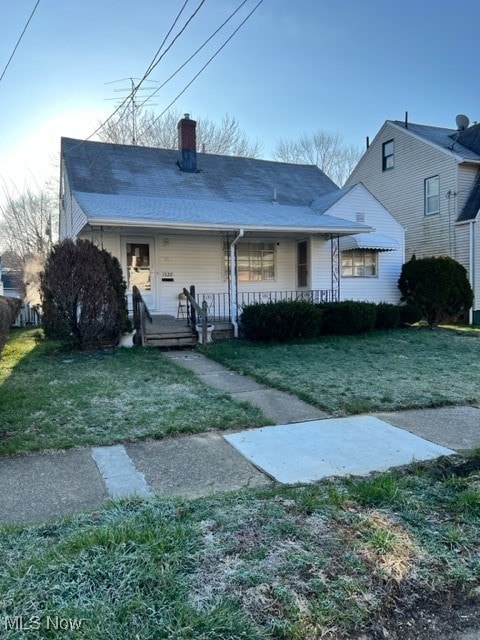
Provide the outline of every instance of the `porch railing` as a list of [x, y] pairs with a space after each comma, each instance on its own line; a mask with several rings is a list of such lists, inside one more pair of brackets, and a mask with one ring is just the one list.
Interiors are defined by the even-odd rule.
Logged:
[[[338, 294], [337, 290], [327, 289], [316, 289], [312, 290], [285, 290], [254, 292], [238, 292], [237, 299], [237, 304], [240, 314], [242, 309], [246, 306], [253, 304], [283, 301], [291, 301], [302, 300], [315, 303], [338, 301]], [[230, 296], [228, 292], [223, 293], [200, 293], [195, 295], [197, 303], [203, 307], [205, 302], [207, 310], [209, 322], [220, 321], [231, 322], [230, 311]]]
[[136, 331], [140, 345], [144, 345], [146, 341], [146, 318], [152, 323], [152, 317], [137, 286], [133, 286], [132, 291], [133, 321], [133, 326]]

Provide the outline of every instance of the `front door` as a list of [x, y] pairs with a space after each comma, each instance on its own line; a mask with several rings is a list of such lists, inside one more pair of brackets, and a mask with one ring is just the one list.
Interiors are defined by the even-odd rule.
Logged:
[[139, 290], [149, 310], [154, 310], [156, 306], [155, 254], [154, 249], [154, 240], [146, 238], [124, 238], [122, 244], [122, 261], [126, 275], [128, 299], [130, 310], [132, 306], [131, 299], [132, 287], [136, 286]]

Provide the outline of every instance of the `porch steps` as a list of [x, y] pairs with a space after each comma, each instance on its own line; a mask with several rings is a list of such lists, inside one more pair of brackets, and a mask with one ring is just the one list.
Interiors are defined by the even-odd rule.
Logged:
[[145, 343], [150, 346], [160, 347], [191, 346], [197, 344], [197, 338], [191, 327], [187, 325], [186, 320], [179, 320], [169, 317], [153, 316], [153, 323], [147, 321], [146, 326], [146, 330]]
[[[145, 344], [150, 346], [161, 347], [176, 347], [193, 346], [197, 344], [197, 335], [187, 323], [186, 319], [177, 319], [172, 316], [164, 315], [152, 315], [152, 322], [146, 321], [145, 328], [146, 332], [145, 339]], [[212, 322], [215, 326], [212, 336], [214, 341], [227, 340], [233, 338], [233, 326], [230, 322], [224, 321]]]

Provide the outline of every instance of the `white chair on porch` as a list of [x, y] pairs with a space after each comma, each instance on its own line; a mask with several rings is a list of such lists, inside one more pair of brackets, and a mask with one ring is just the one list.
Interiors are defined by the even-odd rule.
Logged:
[[179, 293], [178, 298], [177, 319], [183, 318], [187, 319], [188, 313], [187, 299], [184, 293]]

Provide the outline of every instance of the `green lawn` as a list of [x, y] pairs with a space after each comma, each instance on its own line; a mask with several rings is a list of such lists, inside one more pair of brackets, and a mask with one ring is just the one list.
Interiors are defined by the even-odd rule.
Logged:
[[[277, 487], [197, 500], [133, 499], [113, 503], [96, 511], [35, 526], [0, 526], [0, 636], [6, 640], [69, 639], [150, 640], [337, 640], [348, 638], [431, 639], [433, 618], [436, 638], [471, 616], [480, 603], [480, 449], [466, 458], [457, 456], [365, 478], [331, 479], [305, 487]], [[3, 452], [103, 443], [236, 426], [265, 424], [259, 412], [205, 387], [190, 373], [173, 365], [153, 349], [125, 349], [92, 353], [67, 353], [54, 343], [35, 339], [36, 331], [15, 331], [0, 362], [0, 443]], [[334, 413], [479, 400], [479, 339], [438, 331], [413, 330], [287, 345], [213, 344], [205, 349], [209, 355], [269, 383], [291, 391]]]
[[166, 360], [157, 349], [120, 349], [86, 353], [65, 352], [57, 343], [35, 339], [39, 332], [34, 330], [20, 330], [12, 332], [0, 361], [0, 454], [92, 444], [106, 444], [129, 440], [236, 427], [258, 426], [266, 423], [260, 411], [246, 404], [237, 403], [228, 396], [205, 386], [192, 374]]
[[[202, 500], [128, 499], [91, 513], [37, 526], [0, 528], [0, 636], [6, 640], [30, 640], [60, 638], [125, 640], [288, 640], [360, 638], [431, 639], [453, 629], [478, 603], [480, 583], [480, 515], [480, 451], [467, 460], [457, 458], [414, 465], [408, 469], [362, 479], [329, 480], [311, 486], [248, 491]], [[417, 634], [423, 622], [424, 635]]]
[[260, 382], [292, 393], [334, 415], [480, 402], [480, 337], [443, 330], [406, 329], [387, 332], [379, 332], [358, 336], [327, 336], [313, 341], [291, 344], [265, 344], [241, 342], [215, 343], [204, 348], [204, 352], [210, 357], [235, 370], [254, 377]]

